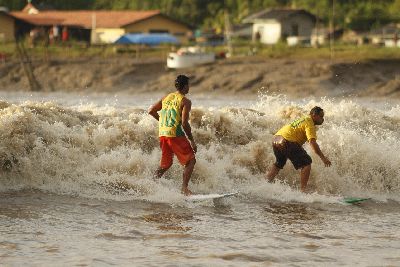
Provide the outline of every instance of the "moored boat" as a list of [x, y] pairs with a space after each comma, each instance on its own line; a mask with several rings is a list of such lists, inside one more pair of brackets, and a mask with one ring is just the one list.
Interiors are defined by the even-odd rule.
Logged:
[[192, 67], [198, 65], [213, 63], [215, 60], [215, 54], [211, 52], [206, 52], [197, 47], [187, 47], [179, 49], [177, 52], [169, 52], [167, 60], [167, 67], [174, 69]]

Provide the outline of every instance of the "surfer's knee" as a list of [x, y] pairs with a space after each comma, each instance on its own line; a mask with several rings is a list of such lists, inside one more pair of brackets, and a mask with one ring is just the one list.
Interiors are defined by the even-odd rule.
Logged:
[[309, 165], [306, 165], [302, 167], [301, 168], [301, 174], [302, 176], [306, 176], [308, 177], [310, 173], [311, 169], [311, 164], [307, 164]]

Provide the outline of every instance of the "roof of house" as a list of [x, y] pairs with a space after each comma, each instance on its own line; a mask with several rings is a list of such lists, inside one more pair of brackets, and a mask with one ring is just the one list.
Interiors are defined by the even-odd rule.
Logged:
[[246, 23], [253, 22], [256, 20], [263, 20], [274, 19], [280, 21], [281, 21], [290, 17], [294, 15], [304, 14], [304, 15], [308, 16], [314, 21], [316, 20], [316, 16], [309, 12], [303, 9], [290, 9], [287, 8], [283, 9], [267, 9], [253, 14], [245, 18], [244, 18], [243, 22]]
[[5, 11], [0, 9], [0, 14], [1, 14], [5, 16], [9, 17], [13, 19], [16, 19], [14, 17], [9, 14], [9, 12]]
[[54, 24], [66, 26], [74, 26], [91, 29], [94, 21], [97, 28], [118, 28], [144, 20], [157, 15], [161, 14], [159, 10], [141, 11], [93, 11], [89, 10], [69, 11], [61, 11], [47, 10], [45, 11], [41, 11], [36, 14], [30, 14], [26, 12], [11, 12], [10, 14], [16, 18], [35, 25], [54, 25]]

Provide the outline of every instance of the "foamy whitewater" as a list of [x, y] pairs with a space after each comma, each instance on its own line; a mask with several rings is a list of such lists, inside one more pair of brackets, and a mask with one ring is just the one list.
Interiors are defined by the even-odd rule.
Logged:
[[[241, 192], [238, 196], [216, 201], [189, 203], [180, 193], [182, 168], [177, 161], [161, 180], [153, 180], [152, 174], [159, 164], [161, 154], [157, 134], [157, 123], [145, 110], [163, 95], [92, 95], [1, 93], [0, 100], [0, 266], [52, 266], [108, 266], [339, 266], [400, 266], [400, 130], [400, 103], [374, 100], [328, 99], [290, 100], [283, 96], [264, 95], [253, 99], [191, 97], [193, 104], [191, 116], [192, 131], [198, 147], [197, 162], [190, 184], [191, 190], [197, 193]], [[320, 159], [305, 145], [313, 160], [309, 185], [311, 193], [305, 194], [298, 191], [299, 175], [289, 161], [272, 185], [264, 180], [265, 172], [274, 161], [271, 145], [272, 136], [282, 125], [309, 111], [315, 104], [325, 109], [325, 122], [318, 130], [318, 143], [333, 165], [326, 169]], [[344, 197], [368, 197], [373, 198], [356, 206], [339, 202]]]

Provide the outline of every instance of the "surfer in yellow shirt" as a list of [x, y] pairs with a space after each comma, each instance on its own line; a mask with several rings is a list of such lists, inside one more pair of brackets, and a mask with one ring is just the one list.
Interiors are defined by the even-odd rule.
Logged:
[[291, 161], [296, 170], [300, 169], [301, 187], [301, 191], [305, 192], [311, 169], [312, 160], [302, 146], [307, 141], [308, 141], [312, 149], [321, 159], [326, 167], [332, 166], [330, 160], [324, 155], [316, 141], [317, 140], [316, 129], [315, 125], [321, 125], [324, 121], [324, 112], [322, 108], [316, 106], [310, 110], [309, 115], [298, 119], [289, 124], [284, 126], [274, 135], [272, 145], [274, 154], [276, 158], [276, 162], [271, 167], [267, 174], [267, 178], [269, 182], [272, 182], [276, 176], [286, 163], [287, 159]]
[[196, 162], [195, 155], [197, 151], [197, 147], [194, 141], [191, 131], [191, 127], [189, 123], [189, 116], [191, 109], [191, 101], [184, 96], [189, 92], [189, 78], [184, 75], [178, 75], [175, 81], [176, 92], [171, 93], [164, 97], [149, 108], [149, 114], [159, 121], [159, 133], [160, 147], [162, 151], [162, 156], [160, 166], [154, 175], [159, 178], [170, 168], [173, 162], [173, 155], [176, 155], [181, 164], [185, 166], [183, 174], [183, 181], [181, 191], [183, 195], [190, 195], [193, 193], [188, 189], [188, 184], [190, 179]]

